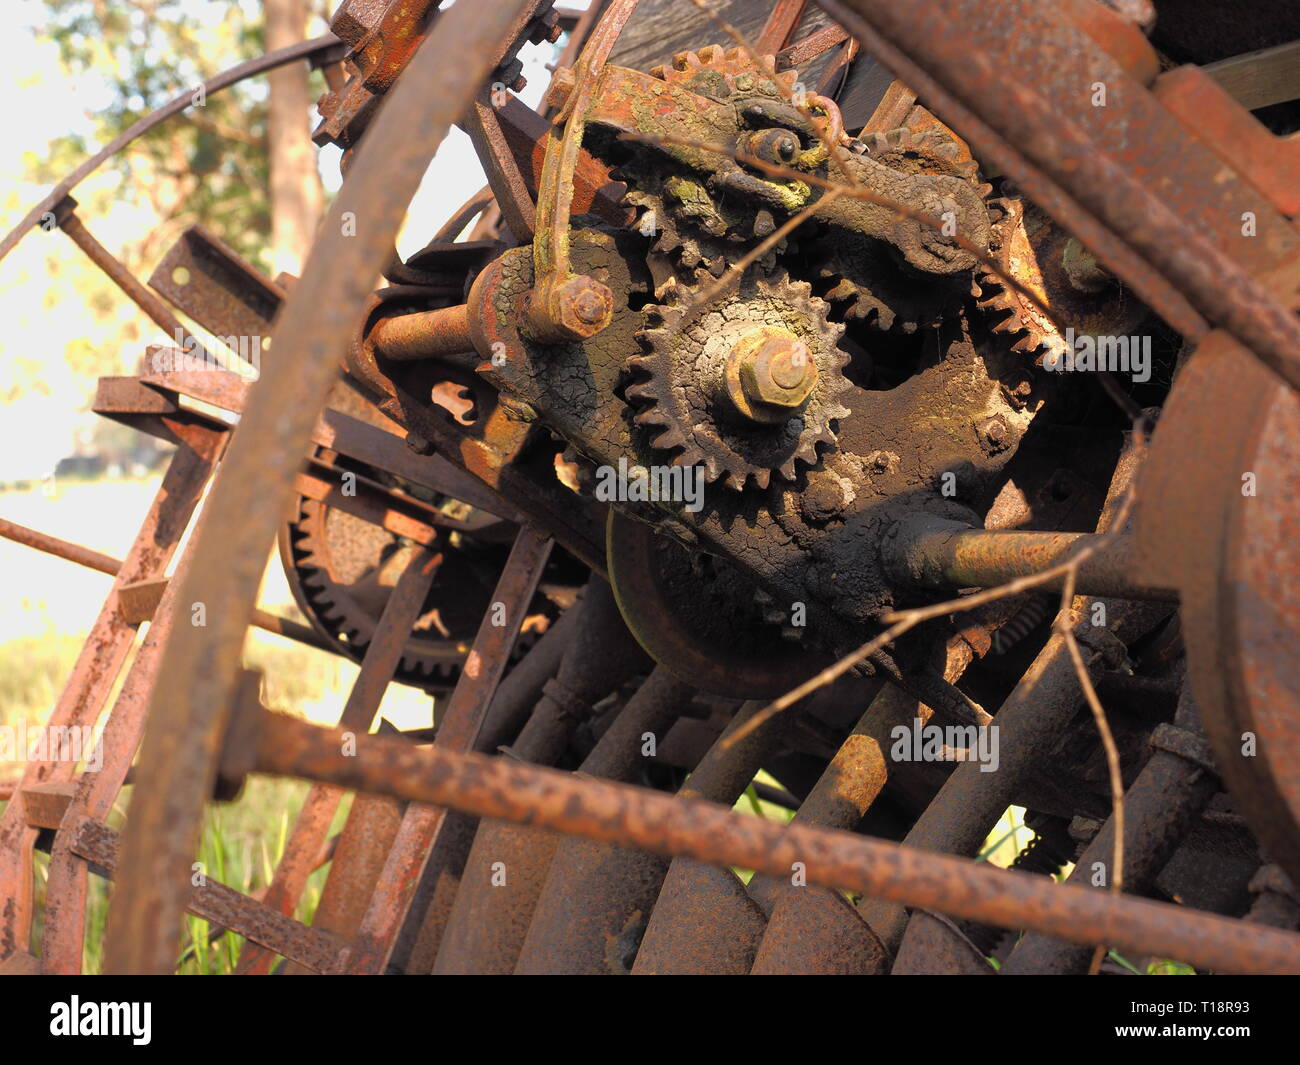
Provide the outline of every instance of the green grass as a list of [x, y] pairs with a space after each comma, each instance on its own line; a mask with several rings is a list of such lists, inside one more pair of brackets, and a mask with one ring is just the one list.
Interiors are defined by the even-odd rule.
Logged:
[[[247, 895], [267, 887], [309, 786], [303, 782], [253, 777], [235, 803], [210, 805], [198, 856], [206, 875]], [[85, 641], [85, 636], [53, 632], [22, 637], [0, 645], [0, 725], [37, 724], [46, 721]], [[357, 669], [351, 664], [313, 649], [256, 634], [246, 644], [245, 665], [264, 672], [263, 700], [279, 712], [301, 713], [304, 707], [340, 707]], [[178, 971], [187, 974], [231, 972], [244, 940], [229, 931], [211, 939], [207, 921], [188, 916]], [[100, 972], [103, 934], [112, 885], [91, 876], [87, 900], [84, 972]], [[299, 920], [311, 921], [327, 871], [324, 867], [310, 876], [296, 914]], [[40, 941], [39, 915], [43, 912], [48, 856], [38, 853], [35, 864], [37, 913], [36, 944]], [[126, 788], [108, 819], [109, 826], [121, 830], [131, 789]], [[14, 780], [20, 775], [21, 764], [0, 765], [0, 780]], [[339, 832], [351, 801], [344, 799], [331, 832]]]
[[50, 632], [12, 640], [0, 646], [0, 724], [39, 723], [46, 719], [85, 640], [84, 635]]
[[[241, 797], [233, 803], [210, 805], [197, 858], [206, 876], [246, 894], [254, 894], [268, 885], [282, 854], [290, 830], [309, 787], [305, 782], [251, 777]], [[185, 974], [221, 974], [233, 972], [244, 938], [228, 931], [213, 938], [213, 929], [202, 918], [187, 916], [185, 938], [178, 952], [178, 972]], [[92, 875], [88, 888], [83, 972], [100, 973], [102, 964], [102, 942], [112, 886]], [[311, 874], [294, 916], [309, 924], [318, 903], [328, 869], [324, 867]], [[39, 853], [36, 864], [36, 898], [38, 916], [43, 910], [48, 857]], [[350, 802], [345, 799], [337, 813], [330, 833], [340, 831]], [[108, 819], [111, 826], [120, 830], [124, 819], [120, 802]], [[123, 800], [129, 801], [130, 788], [123, 791]], [[41, 932], [38, 918], [36, 943]]]

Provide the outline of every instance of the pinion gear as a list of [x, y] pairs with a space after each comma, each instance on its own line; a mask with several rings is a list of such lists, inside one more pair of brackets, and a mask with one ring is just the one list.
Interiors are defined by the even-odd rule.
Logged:
[[[650, 327], [636, 334], [647, 353], [628, 360], [635, 378], [625, 395], [637, 409], [633, 420], [650, 431], [652, 446], [677, 452], [676, 465], [703, 466], [710, 483], [723, 478], [730, 487], [742, 491], [749, 482], [766, 489], [773, 474], [792, 481], [799, 465], [812, 466], [818, 462], [818, 444], [835, 445], [835, 420], [849, 415], [840, 398], [850, 386], [842, 371], [850, 356], [837, 346], [844, 327], [828, 321], [826, 303], [812, 295], [809, 283], [791, 281], [783, 269], [765, 275], [761, 270], [748, 272], [739, 285], [699, 312], [692, 307], [700, 287], [713, 279], [701, 272], [696, 286], [670, 285], [667, 304], [646, 307]], [[727, 398], [724, 380], [728, 360], [741, 340], [765, 328], [776, 328], [801, 340], [816, 371], [816, 384], [801, 409], [779, 424], [755, 425], [737, 417]]]

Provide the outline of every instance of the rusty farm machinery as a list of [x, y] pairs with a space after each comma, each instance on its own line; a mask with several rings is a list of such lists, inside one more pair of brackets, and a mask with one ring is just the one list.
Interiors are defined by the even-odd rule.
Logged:
[[[3, 535], [114, 575], [112, 589], [49, 719], [50, 727], [102, 726], [103, 766], [30, 760], [0, 816], [0, 965], [11, 971], [80, 972], [90, 877], [112, 878], [105, 971], [173, 972], [185, 912], [243, 937], [238, 971], [339, 973], [1084, 973], [1105, 949], [1221, 972], [1300, 972], [1300, 319], [1300, 140], [1283, 135], [1296, 85], [1295, 12], [1265, 3], [1257, 20], [1159, 1], [609, 0], [577, 13], [534, 0], [343, 0], [326, 35], [219, 75], [208, 92], [290, 62], [327, 72], [315, 140], [341, 147], [346, 178], [300, 277], [265, 278], [205, 229], [188, 230], [142, 283], [88, 232], [70, 192], [119, 142], [62, 181], [0, 248], [48, 215], [169, 338], [274, 336], [256, 376], [191, 344], [153, 349], [146, 374], [101, 379], [95, 411], [175, 444], [161, 489], [122, 560], [5, 522]], [[258, 772], [312, 782], [273, 877], [256, 898], [190, 872], [204, 812]], [[336, 728], [269, 712], [240, 653], [251, 624], [355, 660], [361, 669]], [[453, 123], [468, 132], [489, 182], [420, 252], [397, 258], [394, 237], [436, 147]], [[1271, 127], [1250, 112], [1208, 56], [1204, 20], [1239, 22], [1214, 45], [1292, 56]], [[397, 681], [434, 699], [433, 729], [373, 732], [379, 699]], [[973, 859], [1009, 807], [1022, 807], [1034, 838], [1005, 870]], [[258, 609], [263, 563], [276, 544], [307, 627]], [[521, 48], [557, 43], [553, 81], [537, 110], [519, 101]], [[789, 824], [732, 810], [761, 772], [761, 795], [791, 811]], [[308, 875], [328, 865], [312, 924], [293, 917]], [[50, 851], [38, 939], [32, 856]], [[128, 782], [130, 803], [120, 835], [106, 818]], [[183, 98], [128, 131], [122, 142], [185, 108]], [[356, 796], [336, 838], [330, 823], [348, 791]]]

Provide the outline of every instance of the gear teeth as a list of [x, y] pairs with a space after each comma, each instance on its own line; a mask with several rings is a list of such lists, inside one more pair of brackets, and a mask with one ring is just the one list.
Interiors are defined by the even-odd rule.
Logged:
[[[631, 400], [641, 402], [652, 403], [657, 397], [656, 391], [650, 383], [643, 382], [631, 385], [626, 390], [625, 395]], [[638, 421], [642, 416], [638, 414]]]
[[651, 442], [653, 446], [662, 450], [670, 451], [684, 446], [684, 442], [680, 433], [676, 429], [669, 427]]
[[[850, 413], [837, 397], [852, 386], [842, 372], [852, 357], [838, 346], [846, 326], [828, 321], [828, 302], [813, 294], [811, 283], [793, 280], [782, 270], [767, 276], [755, 270], [711, 309], [722, 313], [730, 329], [772, 322], [772, 308], [780, 308], [783, 316], [791, 312], [805, 324], [798, 328], [813, 345], [823, 378], [810, 407], [787, 425], [798, 433], [789, 447], [760, 431], [739, 430], [710, 406], [698, 407], [698, 400], [673, 387], [672, 383], [682, 371], [695, 372], [695, 341], [683, 338], [681, 324], [697, 296], [713, 279], [702, 270], [695, 273], [696, 286], [680, 280], [670, 305], [649, 305], [643, 310], [648, 321], [665, 321], [664, 327], [643, 329], [634, 335], [647, 353], [629, 357], [627, 371], [648, 378], [626, 386], [624, 395], [633, 407], [633, 424], [652, 429], [651, 446], [662, 451], [681, 448], [675, 465], [703, 465], [707, 480], [741, 492], [752, 484], [760, 490], [770, 489], [774, 476], [794, 481], [800, 465], [815, 465], [820, 461], [819, 444], [832, 449], [836, 443], [834, 422]], [[761, 458], [779, 447], [781, 457]]]

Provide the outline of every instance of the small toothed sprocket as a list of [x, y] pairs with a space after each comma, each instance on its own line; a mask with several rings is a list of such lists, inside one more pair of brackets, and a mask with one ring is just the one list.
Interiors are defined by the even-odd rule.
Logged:
[[664, 304], [647, 306], [648, 327], [636, 335], [647, 352], [628, 360], [634, 379], [625, 394], [636, 410], [634, 421], [650, 432], [652, 446], [676, 453], [676, 464], [703, 467], [709, 482], [720, 480], [739, 491], [751, 483], [766, 489], [774, 475], [793, 481], [799, 465], [810, 466], [818, 462], [818, 445], [834, 446], [835, 420], [849, 415], [840, 398], [850, 386], [842, 371], [850, 356], [837, 346], [844, 327], [828, 321], [826, 302], [812, 296], [810, 284], [790, 280], [785, 271], [750, 270], [738, 284], [702, 308], [695, 305], [705, 285], [715, 282], [709, 275], [699, 274], [696, 286], [673, 285]]

